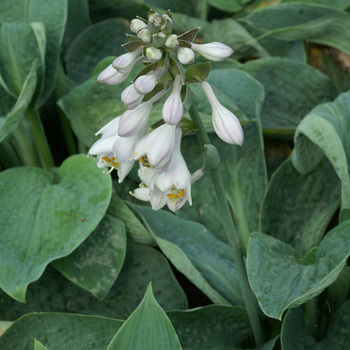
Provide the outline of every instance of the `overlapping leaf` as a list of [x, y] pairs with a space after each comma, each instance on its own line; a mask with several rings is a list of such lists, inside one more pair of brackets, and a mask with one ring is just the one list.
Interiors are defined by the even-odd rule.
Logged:
[[110, 177], [104, 175], [95, 165], [95, 161], [82, 155], [78, 155], [67, 159], [61, 166], [55, 175], [43, 169], [26, 167], [9, 169], [0, 173], [0, 191], [2, 195], [0, 201], [0, 221], [2, 229], [2, 234], [0, 238], [1, 263], [0, 284], [3, 290], [17, 300], [24, 301], [26, 289], [28, 284], [38, 279], [48, 263], [55, 259], [68, 255], [91, 233], [103, 216], [109, 203], [111, 194], [111, 182]]

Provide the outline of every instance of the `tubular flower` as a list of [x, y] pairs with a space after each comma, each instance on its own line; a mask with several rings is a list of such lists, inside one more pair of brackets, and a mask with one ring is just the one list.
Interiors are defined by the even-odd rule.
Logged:
[[131, 71], [137, 62], [138, 63], [140, 57], [142, 53], [143, 47], [141, 46], [139, 47], [133, 51], [122, 55], [117, 58], [113, 61], [112, 66], [119, 72], [123, 74], [127, 74], [131, 72]]
[[182, 78], [181, 73], [175, 77], [175, 78], [171, 95], [168, 97], [163, 106], [162, 115], [163, 115], [163, 119], [166, 123], [175, 125], [179, 123], [183, 115], [183, 105], [181, 99]]
[[201, 85], [206, 96], [211, 106], [212, 110], [212, 118], [214, 129], [217, 135], [224, 141], [230, 144], [236, 144], [242, 146], [244, 141], [244, 136], [242, 128], [240, 123], [236, 116], [231, 112], [219, 103], [209, 83], [204, 80]]
[[140, 105], [141, 102], [144, 96], [144, 94], [142, 94], [135, 89], [134, 84], [131, 85], [124, 89], [121, 95], [121, 99], [127, 109], [130, 110], [135, 108]]
[[121, 83], [126, 80], [129, 74], [123, 74], [119, 72], [110, 64], [109, 66], [100, 73], [97, 79], [98, 82], [104, 83], [108, 85], [117, 85]]
[[228, 46], [222, 43], [218, 42], [210, 42], [212, 43], [201, 44], [191, 43], [191, 48], [194, 52], [198, 53], [209, 60], [216, 62], [221, 61], [231, 56], [233, 52], [233, 50]]
[[145, 75], [142, 75], [137, 78], [134, 84], [135, 89], [140, 93], [145, 94], [151, 92], [154, 88], [161, 73], [162, 69], [158, 68], [157, 70], [153, 71], [150, 72]]

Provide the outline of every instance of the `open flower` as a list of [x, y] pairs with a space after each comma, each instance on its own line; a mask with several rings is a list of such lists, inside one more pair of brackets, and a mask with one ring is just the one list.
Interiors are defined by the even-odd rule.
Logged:
[[178, 124], [183, 116], [183, 105], [181, 99], [182, 78], [181, 73], [175, 77], [172, 92], [165, 102], [163, 106], [162, 115], [163, 115], [163, 119], [166, 123], [171, 124]]
[[231, 56], [233, 52], [233, 50], [228, 46], [222, 43], [218, 42], [210, 42], [212, 43], [201, 44], [191, 43], [191, 48], [194, 52], [198, 53], [209, 60], [216, 62], [221, 61]]
[[244, 140], [244, 136], [242, 128], [240, 123], [236, 116], [231, 112], [219, 103], [209, 83], [204, 80], [201, 85], [206, 96], [211, 106], [212, 110], [212, 118], [214, 129], [217, 135], [224, 141], [230, 144], [236, 144], [242, 146]]

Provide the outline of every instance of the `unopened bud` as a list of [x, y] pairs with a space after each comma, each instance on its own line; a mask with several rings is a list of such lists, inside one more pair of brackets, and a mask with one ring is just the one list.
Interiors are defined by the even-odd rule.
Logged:
[[172, 20], [167, 14], [163, 15], [164, 22], [161, 27], [161, 31], [167, 34], [170, 34], [172, 31]]
[[152, 39], [150, 31], [146, 28], [139, 30], [137, 34], [137, 35], [141, 40], [145, 42], [150, 43]]
[[159, 33], [153, 34], [152, 39], [152, 43], [157, 47], [162, 47], [164, 44], [166, 40], [166, 35], [164, 33], [160, 32]]
[[209, 60], [216, 62], [221, 61], [231, 56], [233, 52], [233, 50], [228, 46], [222, 43], [218, 42], [210, 42], [212, 43], [202, 44], [191, 43], [191, 49], [197, 53], [198, 53]]
[[139, 33], [137, 32], [142, 29], [147, 28], [147, 24], [143, 21], [139, 19], [133, 19], [131, 22], [130, 26], [130, 30], [135, 33]]
[[178, 44], [177, 35], [175, 34], [173, 34], [169, 36], [165, 42], [165, 46], [168, 48], [173, 49], [177, 47], [179, 43]]
[[157, 61], [162, 58], [162, 51], [160, 49], [153, 47], [148, 47], [145, 54], [147, 59], [150, 61]]
[[179, 61], [183, 64], [190, 64], [194, 62], [194, 53], [190, 48], [184, 47], [180, 47], [177, 52], [177, 56]]

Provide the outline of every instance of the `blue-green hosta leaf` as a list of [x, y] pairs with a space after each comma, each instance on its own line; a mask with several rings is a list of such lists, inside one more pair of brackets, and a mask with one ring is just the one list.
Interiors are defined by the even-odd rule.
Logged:
[[281, 338], [282, 348], [285, 350], [301, 350], [305, 349], [312, 350], [342, 350], [350, 348], [350, 301], [348, 300], [340, 306], [330, 323], [327, 333], [321, 340], [317, 341], [307, 332], [305, 324], [305, 319], [301, 308], [289, 310], [283, 322]]
[[244, 71], [250, 74], [264, 86], [266, 96], [262, 107], [261, 114], [262, 125], [265, 132], [274, 135], [283, 135], [292, 137], [297, 126], [305, 115], [314, 107], [319, 104], [333, 99], [336, 95], [335, 89], [330, 79], [319, 71], [301, 62], [293, 60], [281, 58], [272, 57], [270, 58], [264, 58], [248, 62], [243, 67]]
[[345, 266], [334, 283], [327, 288], [327, 300], [331, 306], [332, 308], [337, 309], [340, 305], [341, 304], [346, 301], [350, 290], [350, 268], [349, 266]]
[[269, 236], [257, 232], [252, 234], [248, 246], [247, 271], [250, 284], [264, 313], [270, 317], [281, 319], [284, 311], [302, 304], [319, 294], [328, 286], [335, 281], [343, 268], [350, 253], [350, 243], [348, 239], [350, 227], [350, 219], [331, 230], [321, 242], [317, 250], [311, 252], [304, 259], [300, 259], [297, 251], [289, 245]]
[[237, 272], [233, 262], [231, 250], [228, 245], [220, 241], [203, 226], [197, 223], [182, 219], [172, 214], [162, 210], [156, 211], [146, 207], [133, 205], [132, 208], [141, 216], [145, 223], [152, 233], [156, 242], [164, 254], [172, 263], [183, 274], [215, 303], [226, 304], [230, 302], [234, 304], [242, 304], [242, 298], [238, 282]]
[[312, 3], [320, 5], [325, 5], [339, 8], [344, 9], [348, 8], [350, 5], [350, 0], [334, 0], [331, 2], [328, 0], [280, 0], [280, 3], [303, 3], [308, 4]]
[[328, 224], [339, 205], [340, 199], [340, 182], [331, 166], [326, 159], [322, 162], [311, 172], [304, 176], [295, 170], [289, 158], [281, 166], [272, 176], [262, 207], [261, 220], [261, 231], [280, 240], [293, 246], [302, 256], [307, 253], [310, 249], [318, 244], [322, 237]]
[[317, 4], [293, 3], [286, 3], [257, 10], [250, 13], [243, 21], [261, 34], [260, 38], [269, 36], [276, 39], [288, 41], [305, 40], [333, 47], [338, 49], [350, 55], [350, 46], [349, 42], [350, 36], [349, 31], [350, 25], [349, 21], [350, 15], [346, 12], [335, 7]]
[[[34, 0], [29, 1], [15, 0], [2, 0], [0, 3], [0, 22], [6, 21], [9, 22], [41, 22], [45, 28], [45, 35], [40, 32], [36, 37], [38, 42], [42, 42], [46, 40], [46, 44], [41, 55], [45, 57], [45, 67], [44, 82], [38, 104], [42, 105], [51, 94], [54, 88], [60, 48], [64, 32], [67, 14], [67, 0], [48, 1]], [[23, 47], [27, 44], [23, 39], [18, 45]], [[26, 55], [30, 53], [26, 51]]]
[[48, 350], [47, 348], [38, 341], [35, 338], [34, 340], [34, 350]]
[[349, 173], [350, 155], [350, 140], [349, 136], [350, 124], [350, 91], [340, 95], [332, 102], [320, 105], [314, 108], [303, 120], [299, 125], [296, 131], [294, 140], [295, 146], [292, 156], [293, 164], [299, 172], [306, 173], [314, 169], [317, 164], [324, 155], [326, 156], [333, 166], [342, 184], [341, 193], [341, 212], [340, 216], [341, 220], [350, 219], [350, 177]]
[[0, 286], [4, 291], [17, 300], [24, 301], [26, 289], [28, 284], [38, 279], [47, 265], [51, 261], [69, 254], [91, 233], [103, 216], [109, 204], [111, 193], [111, 178], [105, 175], [96, 167], [94, 159], [88, 159], [83, 155], [77, 155], [69, 158], [62, 164], [55, 175], [43, 169], [27, 167], [9, 169], [0, 173], [0, 224], [2, 231], [0, 238]]
[[71, 254], [65, 258], [54, 261], [53, 264], [62, 274], [74, 283], [83, 288], [89, 291], [99, 299], [103, 299], [108, 293], [118, 276], [123, 265], [126, 252], [126, 236], [125, 227], [122, 221], [112, 216], [106, 214], [100, 223], [88, 238]]
[[141, 350], [172, 350], [181, 349], [181, 345], [173, 327], [169, 319], [161, 307], [157, 302], [153, 294], [151, 284], [150, 284], [141, 303], [125, 322], [112, 340], [107, 349], [108, 350], [122, 350], [126, 349]]
[[[22, 87], [22, 89], [15, 104], [9, 112], [5, 115], [3, 123], [0, 123], [0, 142], [4, 140], [10, 133], [14, 131], [24, 116], [25, 111], [29, 105], [33, 97], [35, 91], [37, 79], [37, 73], [36, 62], [33, 62], [31, 69]], [[0, 103], [2, 102], [2, 98], [5, 97], [5, 91], [3, 96], [2, 94], [0, 98]]]
[[122, 325], [123, 321], [115, 319], [102, 317], [76, 314], [42, 313], [27, 314], [14, 322], [0, 338], [0, 349], [33, 349], [33, 339], [36, 339], [43, 344], [50, 350], [57, 350], [68, 349], [81, 350], [105, 350], [115, 333]]

